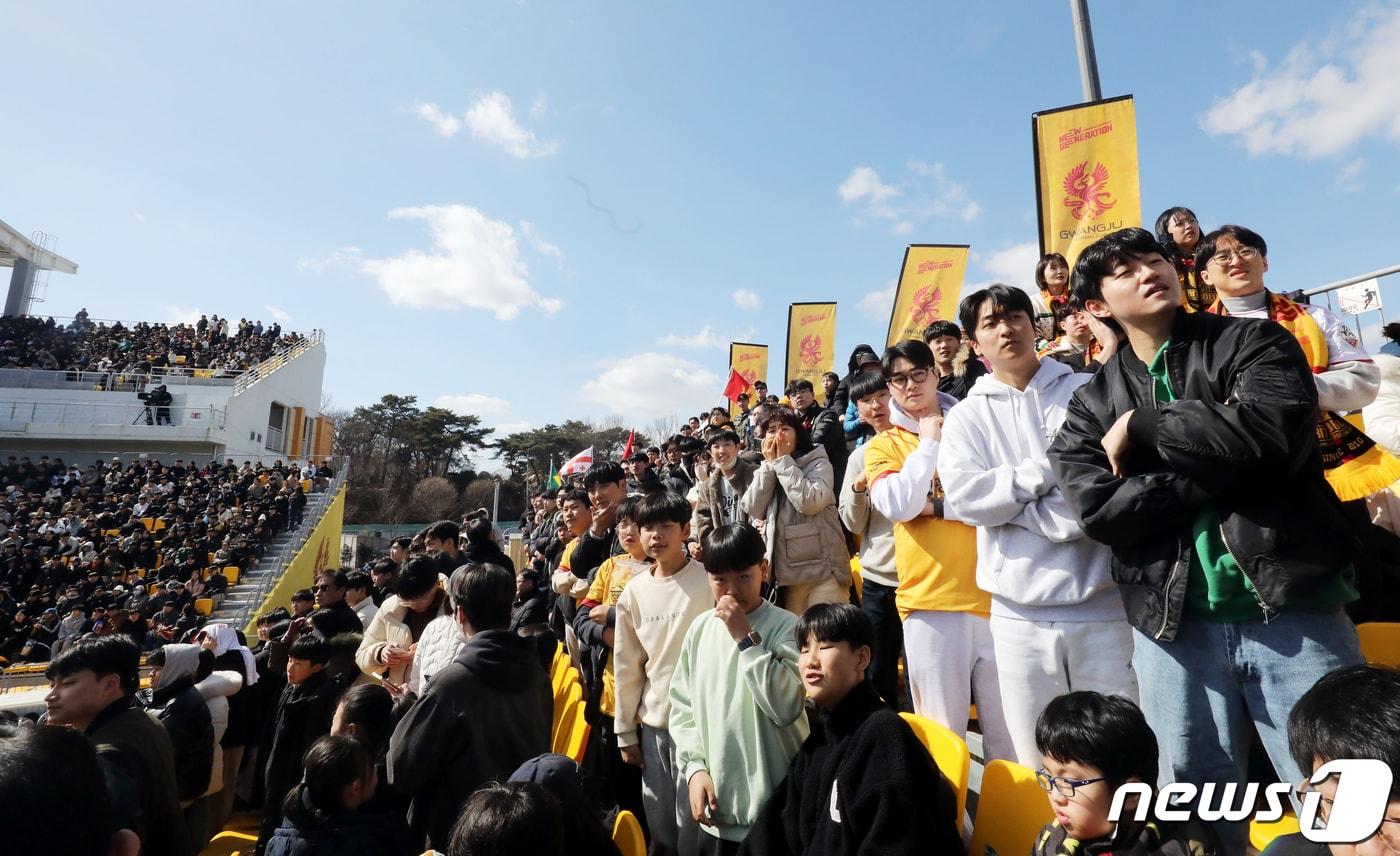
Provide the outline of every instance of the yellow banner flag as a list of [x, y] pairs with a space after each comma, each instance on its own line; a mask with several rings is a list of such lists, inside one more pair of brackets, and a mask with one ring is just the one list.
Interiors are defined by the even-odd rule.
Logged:
[[[734, 342], [730, 346], [730, 368], [740, 374], [751, 386], [756, 382], [767, 383], [768, 361], [768, 345]], [[730, 418], [737, 418], [739, 411], [737, 402], [729, 402]], [[749, 393], [750, 407], [758, 404], [755, 392], [751, 389]]]
[[923, 330], [932, 322], [939, 319], [955, 320], [968, 257], [969, 245], [909, 245], [906, 249], [897, 286], [887, 338], [887, 346], [908, 339], [921, 339]]
[[1032, 115], [1041, 253], [1057, 252], [1063, 254], [1072, 268], [1081, 250], [1103, 236], [1123, 228], [1139, 226], [1142, 221], [1135, 109], [1131, 95], [1112, 99], [1036, 113]]
[[790, 305], [784, 384], [801, 377], [811, 381], [815, 390], [821, 390], [821, 374], [834, 369], [835, 355], [836, 303], [795, 303]]

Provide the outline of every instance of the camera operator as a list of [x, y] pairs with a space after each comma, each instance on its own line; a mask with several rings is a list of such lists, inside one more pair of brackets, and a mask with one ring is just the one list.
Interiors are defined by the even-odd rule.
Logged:
[[[173, 402], [173, 396], [167, 389], [166, 385], [162, 384], [149, 392], [138, 393], [138, 398], [145, 402], [146, 425], [171, 425], [170, 406]], [[155, 411], [153, 420], [152, 407]]]

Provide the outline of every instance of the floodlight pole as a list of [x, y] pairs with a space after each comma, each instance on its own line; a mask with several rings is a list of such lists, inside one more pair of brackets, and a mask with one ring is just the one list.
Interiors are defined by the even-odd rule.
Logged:
[[1069, 0], [1075, 36], [1083, 97], [1084, 102], [1092, 102], [1102, 100], [1100, 83], [1087, 0]]

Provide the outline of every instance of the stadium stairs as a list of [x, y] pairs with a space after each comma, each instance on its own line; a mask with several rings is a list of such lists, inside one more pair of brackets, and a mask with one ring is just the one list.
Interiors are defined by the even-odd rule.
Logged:
[[[240, 628], [258, 608], [264, 595], [273, 587], [319, 523], [343, 484], [347, 474], [345, 462], [339, 462], [341, 467], [325, 491], [309, 494], [302, 523], [296, 530], [280, 533], [271, 541], [262, 558], [241, 574], [237, 583], [230, 585], [224, 598], [213, 612], [211, 621], [228, 623]], [[338, 567], [339, 554], [335, 558]]]

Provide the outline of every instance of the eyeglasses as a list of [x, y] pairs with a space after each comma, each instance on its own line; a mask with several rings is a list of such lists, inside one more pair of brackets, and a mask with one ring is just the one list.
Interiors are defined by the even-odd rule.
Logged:
[[1225, 250], [1216, 254], [1211, 256], [1210, 260], [1219, 266], [1223, 267], [1229, 264], [1232, 258], [1238, 257], [1242, 261], [1247, 261], [1251, 260], [1259, 255], [1259, 251], [1253, 248], [1245, 246], [1241, 246], [1234, 250]]
[[[1373, 835], [1380, 838], [1389, 853], [1400, 855], [1400, 818], [1384, 817], [1378, 829]], [[1317, 817], [1325, 827], [1335, 800], [1319, 794]], [[1305, 780], [1295, 789], [1294, 794], [1300, 802], [1304, 802], [1309, 794], [1318, 792], [1314, 785]], [[1354, 842], [1358, 844], [1363, 842]]]
[[312, 589], [314, 591], [326, 591], [331, 590], [332, 586], [328, 584], [319, 584], [313, 586]]
[[886, 379], [887, 384], [891, 387], [896, 388], [906, 388], [911, 384], [917, 384], [922, 383], [927, 379], [930, 370], [927, 368], [914, 369], [907, 373], [897, 373], [889, 375]]
[[1060, 776], [1052, 776], [1043, 768], [1036, 771], [1036, 781], [1040, 788], [1048, 793], [1053, 789], [1061, 795], [1072, 798], [1078, 788], [1106, 780], [1105, 777], [1086, 779], [1072, 779]]

